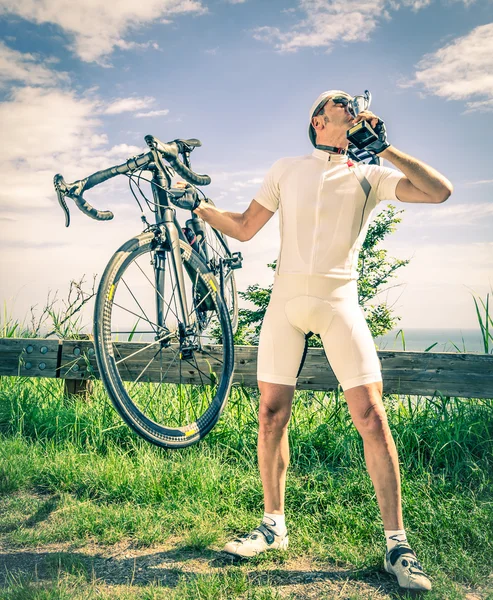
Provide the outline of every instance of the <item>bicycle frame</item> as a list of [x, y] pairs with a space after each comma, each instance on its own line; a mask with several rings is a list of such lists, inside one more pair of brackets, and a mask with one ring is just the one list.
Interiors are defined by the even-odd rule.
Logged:
[[[155, 164], [151, 168], [153, 175], [151, 183], [152, 192], [156, 208], [155, 218], [156, 224], [163, 231], [168, 246], [171, 250], [171, 265], [178, 290], [178, 298], [180, 317], [186, 329], [190, 327], [189, 312], [185, 290], [185, 282], [180, 247], [180, 239], [188, 244], [187, 240], [176, 217], [176, 209], [171, 206], [165, 190], [171, 186], [171, 174], [166, 170]], [[156, 315], [159, 328], [165, 331], [164, 314], [164, 301], [163, 292], [164, 288], [166, 251], [156, 249], [155, 256]], [[202, 219], [192, 211], [192, 218], [186, 221], [186, 226], [190, 225], [195, 234], [203, 236], [204, 243], [200, 245], [200, 253], [205, 263], [209, 264], [210, 259], [205, 238], [205, 234]], [[233, 269], [230, 265], [228, 273], [224, 274], [222, 259], [220, 259], [219, 270], [219, 282], [222, 295], [228, 280], [233, 276]], [[213, 228], [215, 236], [228, 255], [232, 256], [229, 248], [220, 232]], [[204, 299], [206, 294], [210, 293], [208, 289], [203, 289]]]
[[[165, 239], [171, 251], [171, 265], [178, 290], [178, 308], [182, 322], [187, 330], [190, 325], [189, 314], [185, 292], [185, 285], [180, 246], [180, 240], [187, 242], [176, 216], [176, 210], [170, 204], [165, 190], [171, 186], [171, 175], [156, 165], [152, 170], [153, 174], [151, 185], [154, 201], [156, 205], [155, 219], [157, 225], [165, 235]], [[160, 329], [165, 329], [164, 316], [164, 289], [166, 252], [158, 249], [155, 253], [155, 263], [156, 309], [157, 323]]]

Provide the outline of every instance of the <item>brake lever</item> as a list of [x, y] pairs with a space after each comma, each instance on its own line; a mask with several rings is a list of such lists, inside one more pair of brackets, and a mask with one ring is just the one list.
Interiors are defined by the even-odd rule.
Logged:
[[182, 152], [183, 160], [184, 164], [190, 169], [191, 169], [190, 155], [190, 151], [185, 150]]
[[166, 190], [173, 198], [177, 198], [178, 199], [185, 195], [189, 190], [185, 188], [179, 188], [171, 187]]
[[58, 201], [63, 210], [65, 214], [65, 227], [69, 227], [70, 223], [70, 214], [68, 206], [64, 198], [68, 190], [65, 182], [62, 175], [58, 174], [54, 176], [54, 184], [55, 190], [57, 194]]

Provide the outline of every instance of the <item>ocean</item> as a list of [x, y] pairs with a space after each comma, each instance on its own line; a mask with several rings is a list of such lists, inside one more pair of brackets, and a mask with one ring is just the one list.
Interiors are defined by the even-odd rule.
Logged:
[[[423, 351], [436, 342], [438, 343], [429, 351], [434, 352], [458, 352], [453, 343], [457, 346], [461, 352], [476, 353], [485, 353], [484, 346], [481, 333], [479, 329], [404, 329], [405, 350], [410, 351]], [[375, 342], [380, 350], [404, 350], [401, 336], [398, 328], [382, 336], [375, 338]], [[490, 353], [493, 348], [493, 341], [490, 340]]]

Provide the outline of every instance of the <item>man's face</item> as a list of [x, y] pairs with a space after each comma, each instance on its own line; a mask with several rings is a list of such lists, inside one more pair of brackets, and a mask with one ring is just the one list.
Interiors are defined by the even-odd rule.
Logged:
[[318, 116], [322, 118], [325, 124], [331, 123], [336, 126], [348, 126], [353, 122], [354, 118], [348, 110], [348, 102], [352, 97], [348, 94], [338, 94], [328, 99]]

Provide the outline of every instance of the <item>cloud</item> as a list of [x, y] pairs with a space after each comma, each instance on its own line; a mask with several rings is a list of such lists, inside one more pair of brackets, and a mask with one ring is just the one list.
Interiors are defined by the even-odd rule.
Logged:
[[15, 91], [10, 100], [0, 104], [0, 121], [4, 124], [2, 130], [2, 144], [0, 148], [0, 159], [2, 163], [2, 184], [0, 188], [0, 210], [15, 214], [34, 208], [56, 206], [56, 199], [52, 181], [55, 173], [62, 172], [67, 182], [78, 179], [99, 169], [108, 167], [143, 151], [140, 147], [121, 144], [110, 147], [106, 135], [99, 133], [100, 121], [94, 117], [96, 103], [77, 97], [74, 92], [39, 88], [24, 88]]
[[129, 98], [125, 98], [117, 100], [108, 105], [104, 111], [105, 114], [120, 114], [124, 112], [131, 112], [148, 108], [150, 106], [155, 102], [155, 99], [151, 97], [137, 98], [139, 97], [133, 97]]
[[344, 2], [340, 0], [300, 0], [299, 8], [304, 14], [304, 18], [285, 32], [277, 27], [265, 26], [256, 28], [253, 33], [255, 39], [273, 43], [276, 49], [282, 52], [293, 52], [306, 47], [323, 47], [330, 50], [335, 42], [339, 41], [348, 42], [355, 42], [368, 41], [379, 20], [389, 16], [385, 8], [385, 0], [348, 0]]
[[470, 102], [466, 103], [467, 109], [464, 114], [468, 114], [469, 113], [478, 111], [479, 112], [489, 112], [493, 111], [493, 98], [482, 101], [478, 101]]
[[436, 206], [428, 206], [420, 210], [417, 205], [415, 210], [406, 210], [405, 217], [408, 224], [415, 223], [421, 227], [425, 225], [429, 226], [436, 227], [438, 223], [442, 226], [461, 226], [475, 224], [484, 224], [489, 219], [493, 220], [493, 204], [481, 202], [461, 203], [456, 204], [447, 202], [445, 204]]
[[[102, 109], [103, 114], [114, 115], [126, 112], [132, 112], [139, 111], [151, 107], [155, 102], [155, 98], [151, 97], [145, 97], [141, 98], [137, 97], [130, 97], [116, 100]], [[169, 109], [160, 109], [144, 112], [138, 112], [133, 116], [136, 118], [141, 118], [165, 116], [165, 115], [169, 114]]]
[[70, 0], [0, 0], [0, 14], [16, 15], [28, 21], [40, 24], [49, 23], [57, 25], [67, 34], [70, 40], [69, 46], [83, 61], [90, 62], [96, 61], [106, 65], [105, 58], [117, 47], [127, 49], [137, 47], [125, 39], [131, 31], [148, 24], [161, 21], [169, 17], [184, 14], [193, 14], [198, 15], [206, 13], [207, 9], [200, 0], [141, 0], [137, 3], [132, 0], [120, 0], [116, 8], [112, 3], [98, 0], [85, 0], [81, 3]]
[[230, 190], [235, 192], [241, 190], [245, 188], [251, 188], [255, 187], [257, 188], [261, 185], [263, 181], [262, 177], [253, 178], [246, 180], [234, 181]]
[[[106, 134], [101, 133], [101, 100], [96, 97], [81, 97], [67, 87], [47, 87], [48, 83], [60, 82], [56, 72], [44, 64], [37, 64], [39, 69], [35, 78], [27, 75], [23, 79], [39, 83], [38, 86], [28, 85], [11, 89], [10, 93], [0, 105], [0, 121], [2, 125], [2, 143], [0, 147], [0, 159], [2, 163], [2, 184], [0, 188], [0, 211], [8, 211], [10, 219], [21, 213], [25, 219], [25, 212], [34, 208], [56, 206], [56, 201], [52, 182], [54, 174], [61, 171], [67, 181], [72, 181], [99, 169], [110, 166], [142, 151], [139, 147], [122, 144], [110, 147]], [[144, 107], [153, 102], [153, 98], [133, 98], [116, 101], [105, 109], [113, 114], [132, 109], [136, 106]], [[32, 54], [12, 53], [17, 65], [32, 64]], [[8, 55], [8, 49], [3, 45], [3, 56]]]
[[489, 184], [493, 183], [493, 179], [489, 179], [487, 180], [481, 180], [469, 182], [468, 181], [467, 185], [478, 185]]
[[54, 154], [60, 154], [81, 146], [83, 144], [91, 148], [98, 147], [105, 138], [93, 137], [100, 122], [94, 117], [95, 102], [87, 99], [79, 98], [72, 91], [26, 86], [28, 87], [14, 89], [8, 100], [0, 104], [0, 120], [3, 124], [2, 129], [2, 143], [0, 147], [0, 161], [43, 161], [45, 157]]
[[[128, 184], [126, 178], [116, 178], [89, 192], [87, 200], [99, 209], [111, 209], [115, 214], [114, 222], [98, 223], [81, 215], [69, 200], [69, 205], [72, 216], [72, 227], [66, 231], [62, 212], [58, 205], [53, 185], [53, 174], [61, 172], [68, 183], [101, 169], [124, 162], [128, 157], [142, 152], [141, 148], [126, 144], [110, 145], [108, 138], [101, 130], [101, 100], [96, 97], [81, 97], [69, 88], [46, 87], [51, 83], [60, 81], [47, 65], [40, 65], [44, 70], [42, 77], [24, 79], [39, 84], [12, 89], [10, 93], [0, 104], [0, 121], [2, 125], [2, 144], [0, 148], [0, 159], [2, 163], [2, 184], [0, 188], [0, 278], [2, 285], [3, 299], [14, 303], [16, 315], [21, 318], [31, 305], [43, 302], [49, 289], [66, 289], [71, 278], [79, 277], [84, 273], [101, 272], [108, 249], [115, 249], [139, 229], [138, 210], [128, 194], [121, 193]], [[21, 65], [31, 61], [31, 55], [16, 55], [16, 62]]]
[[105, 152], [105, 156], [119, 158], [127, 158], [141, 153], [146, 150], [143, 147], [133, 146], [126, 144], [119, 144], [112, 147], [112, 148]]
[[41, 59], [37, 56], [29, 53], [22, 53], [8, 47], [0, 41], [0, 86], [5, 86], [5, 84], [14, 82], [35, 86], [53, 86], [68, 81], [68, 73], [56, 72], [39, 63]]
[[408, 87], [412, 85], [420, 85], [425, 91], [448, 100], [467, 100], [480, 95], [484, 98], [467, 103], [468, 112], [493, 110], [493, 23], [478, 26], [465, 36], [456, 39], [433, 53], [425, 55], [417, 65], [414, 81], [402, 82], [401, 87]]
[[144, 113], [138, 113], [134, 116], [137, 118], [157, 117], [162, 116], [169, 114], [169, 109], [165, 109], [161, 110], [156, 110]]
[[120, 40], [114, 44], [115, 46], [122, 50], [143, 49], [154, 48], [152, 49], [158, 50], [160, 49], [159, 45], [155, 42], [150, 41], [143, 43], [139, 43], [131, 41]]

